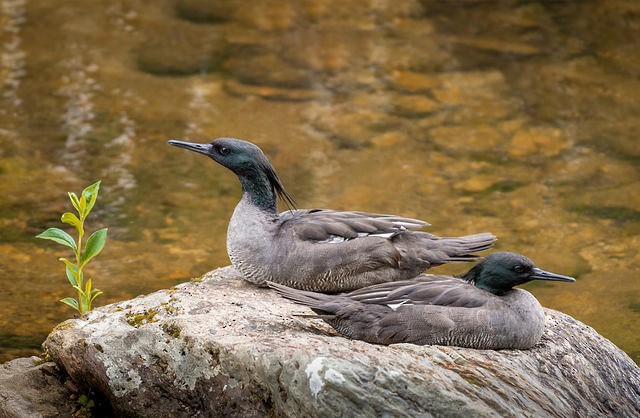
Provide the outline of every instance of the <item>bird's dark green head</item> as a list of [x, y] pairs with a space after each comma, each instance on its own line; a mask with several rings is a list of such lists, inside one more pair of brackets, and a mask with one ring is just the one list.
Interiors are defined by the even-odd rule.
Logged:
[[259, 147], [250, 142], [232, 138], [219, 138], [207, 144], [195, 143], [177, 140], [169, 140], [169, 144], [202, 154], [206, 155], [218, 163], [234, 172], [238, 177], [245, 192], [249, 193], [255, 204], [266, 209], [275, 211], [275, 202], [276, 194], [282, 198], [288, 205], [294, 207], [295, 203], [291, 196], [286, 192], [272, 165]]
[[508, 252], [499, 252], [491, 254], [472, 268], [461, 277], [478, 287], [500, 296], [515, 286], [534, 280], [542, 280], [572, 282], [576, 280], [571, 277], [553, 273], [540, 269], [528, 258], [522, 255]]

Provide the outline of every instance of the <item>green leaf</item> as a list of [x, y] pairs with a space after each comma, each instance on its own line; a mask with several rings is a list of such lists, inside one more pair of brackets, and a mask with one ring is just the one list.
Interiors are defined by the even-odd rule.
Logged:
[[63, 245], [67, 246], [71, 248], [75, 251], [77, 251], [77, 247], [75, 242], [73, 238], [69, 234], [62, 230], [58, 228], [50, 228], [35, 237], [39, 238], [51, 240]]
[[61, 221], [64, 223], [71, 225], [79, 229], [82, 227], [82, 222], [78, 219], [76, 215], [70, 212], [65, 212], [61, 217]]
[[94, 289], [93, 291], [92, 289], [92, 294], [90, 298], [89, 303], [90, 304], [94, 301], [96, 297], [102, 294], [103, 294], [103, 292], [96, 289]]
[[79, 211], [80, 219], [83, 220], [85, 219], [87, 214], [86, 210], [87, 202], [86, 197], [83, 195], [82, 194], [79, 200]]
[[69, 197], [72, 203], [72, 204], [79, 214], [81, 214], [80, 203], [80, 202], [76, 194], [72, 192], [68, 192]]
[[66, 268], [66, 274], [68, 279], [72, 286], [76, 286], [78, 285], [77, 276], [77, 266], [68, 260], [64, 258], [60, 258], [59, 261], [63, 262], [65, 264]]
[[81, 260], [81, 265], [84, 266], [87, 262], [100, 253], [104, 246], [106, 241], [107, 235], [107, 227], [102, 229], [98, 230], [91, 234], [87, 241], [84, 253]]
[[79, 307], [78, 303], [74, 298], [68, 297], [67, 298], [61, 299], [60, 302], [64, 303], [73, 308], [79, 311]]
[[77, 285], [72, 285], [72, 287], [78, 291], [82, 298], [83, 295], [84, 297], [84, 290], [80, 287]]
[[89, 186], [83, 190], [82, 194], [85, 198], [87, 203], [86, 207], [84, 211], [84, 218], [89, 214], [95, 203], [97, 198], [101, 181], [99, 179], [98, 181]]

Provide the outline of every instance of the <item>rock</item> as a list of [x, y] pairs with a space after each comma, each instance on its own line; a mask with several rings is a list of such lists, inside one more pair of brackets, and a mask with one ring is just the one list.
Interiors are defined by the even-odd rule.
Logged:
[[408, 143], [411, 139], [408, 135], [402, 132], [393, 131], [391, 132], [387, 132], [377, 136], [373, 137], [371, 140], [372, 143], [379, 147], [389, 147]]
[[440, 78], [436, 75], [431, 75], [431, 74], [412, 71], [394, 71], [389, 78], [392, 87], [400, 91], [412, 93], [428, 92], [439, 86], [441, 82]]
[[425, 94], [434, 99], [440, 106], [442, 110], [449, 109], [451, 113], [444, 125], [488, 124], [495, 126], [503, 121], [513, 119], [515, 111], [519, 105], [514, 99], [510, 91], [509, 86], [502, 72], [496, 70], [476, 71], [424, 72], [408, 71], [391, 71], [387, 81], [390, 89], [406, 93], [416, 94], [420, 93]]
[[[257, 54], [249, 57], [231, 58], [225, 62], [225, 69], [230, 72], [237, 81], [252, 86], [261, 86], [274, 88], [291, 89], [308, 89], [314, 86], [314, 78], [317, 74], [306, 69], [293, 67], [282, 60], [273, 54]], [[263, 71], [266, 67], [270, 71]]]
[[231, 20], [236, 16], [237, 12], [241, 7], [243, 1], [235, 0], [227, 0], [223, 1], [211, 0], [176, 0], [174, 5], [177, 16], [184, 19], [200, 23], [216, 23], [225, 22]]
[[503, 136], [498, 130], [487, 124], [479, 124], [468, 126], [439, 126], [435, 127], [430, 130], [430, 136], [431, 142], [437, 145], [442, 149], [455, 155], [462, 155], [475, 152], [484, 153], [488, 155], [495, 152], [503, 141]]
[[556, 156], [571, 146], [571, 143], [564, 138], [562, 132], [558, 129], [546, 129], [540, 128], [531, 130], [519, 131], [513, 136], [508, 149], [508, 153], [511, 157], [528, 159], [534, 156], [539, 156], [547, 158]]
[[[398, 125], [396, 120], [385, 112], [377, 108], [356, 107], [349, 104], [329, 106], [323, 104], [308, 107], [305, 113], [306, 120], [312, 128], [326, 137], [340, 149], [356, 149], [370, 146], [372, 138], [382, 133], [394, 130]], [[370, 95], [372, 102], [376, 102], [376, 98]], [[356, 103], [361, 99], [355, 99]]]
[[495, 174], [479, 174], [457, 182], [453, 185], [454, 189], [462, 192], [471, 193], [476, 193], [488, 190], [495, 184], [497, 183]]
[[437, 102], [425, 96], [419, 95], [398, 95], [392, 99], [392, 112], [400, 116], [408, 118], [417, 118], [426, 116], [439, 110], [440, 106]]
[[278, 52], [287, 62], [291, 62], [297, 67], [308, 69], [322, 73], [336, 73], [346, 71], [351, 68], [366, 65], [375, 46], [371, 41], [372, 35], [371, 31], [338, 24], [325, 24], [318, 26], [312, 26], [308, 28], [301, 28], [290, 36], [281, 37], [282, 44]]
[[322, 91], [307, 89], [284, 88], [265, 86], [257, 86], [238, 82], [234, 80], [229, 80], [224, 83], [224, 87], [227, 92], [232, 95], [245, 96], [257, 96], [268, 100], [283, 101], [309, 101], [323, 98], [325, 96]]
[[307, 309], [284, 300], [268, 289], [256, 288], [241, 279], [230, 266], [206, 274], [202, 280], [183, 284], [145, 296], [96, 309], [85, 320], [71, 319], [56, 327], [45, 342], [46, 350], [83, 391], [90, 388], [109, 400], [114, 415], [134, 417], [181, 416], [458, 416], [573, 416], [578, 410], [582, 416], [638, 416], [640, 412], [640, 370], [623, 351], [587, 326], [560, 312], [546, 310], [547, 329], [540, 343], [531, 350], [479, 350], [437, 346], [417, 346], [406, 344], [379, 346], [340, 337], [322, 321], [294, 315], [311, 313]]
[[138, 67], [141, 71], [158, 76], [184, 76], [212, 72], [218, 70], [226, 50], [226, 45], [222, 33], [218, 29], [186, 22], [180, 22], [169, 27], [162, 26], [148, 28], [146, 32], [147, 38], [135, 51], [136, 59]]
[[75, 404], [70, 398], [72, 392], [63, 385], [63, 374], [53, 362], [43, 362], [37, 357], [19, 358], [0, 365], [0, 417], [44, 417], [71, 416], [76, 409]]
[[506, 54], [511, 54], [519, 56], [529, 56], [541, 54], [548, 51], [531, 44], [510, 40], [505, 40], [502, 38], [483, 38], [476, 36], [474, 37], [451, 37], [453, 42], [464, 46]]

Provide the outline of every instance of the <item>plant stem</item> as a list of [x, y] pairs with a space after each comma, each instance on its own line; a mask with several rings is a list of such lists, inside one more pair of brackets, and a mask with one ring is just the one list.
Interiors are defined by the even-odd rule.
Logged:
[[81, 261], [82, 247], [82, 241], [84, 233], [84, 229], [83, 227], [84, 221], [84, 217], [81, 217], [81, 223], [78, 229], [78, 237], [76, 257], [77, 273], [78, 276], [77, 279], [79, 289], [77, 290], [78, 296], [78, 302], [79, 312], [82, 317], [87, 309], [86, 309], [84, 301], [83, 292], [81, 289], [83, 289], [83, 277]]

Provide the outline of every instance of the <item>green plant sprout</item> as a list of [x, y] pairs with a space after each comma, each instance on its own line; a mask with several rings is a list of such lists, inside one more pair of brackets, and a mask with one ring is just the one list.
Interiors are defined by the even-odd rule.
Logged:
[[100, 180], [82, 190], [80, 198], [73, 192], [68, 193], [72, 204], [79, 216], [69, 212], [62, 213], [61, 221], [75, 227], [78, 233], [77, 243], [68, 233], [58, 228], [49, 228], [35, 237], [50, 240], [73, 249], [75, 256], [75, 263], [65, 258], [58, 258], [65, 265], [67, 278], [77, 293], [77, 299], [69, 297], [59, 300], [79, 312], [82, 318], [86, 312], [91, 310], [91, 305], [97, 296], [103, 293], [99, 290], [92, 288], [92, 279], [84, 280], [83, 269], [91, 259], [100, 253], [105, 244], [107, 236], [107, 228], [100, 229], [92, 233], [87, 240], [83, 250], [83, 238], [85, 234], [84, 222], [95, 204], [99, 192]]

